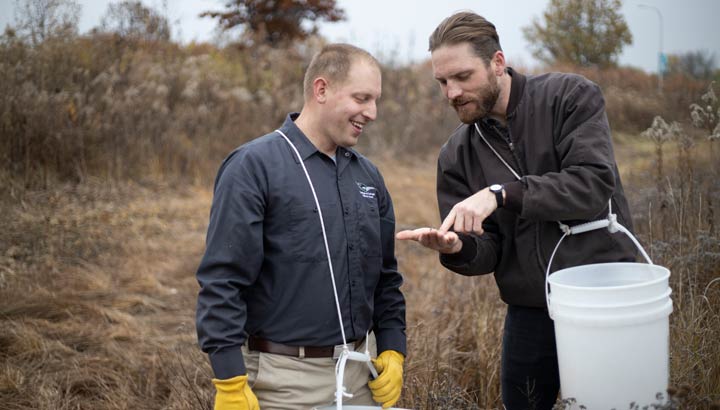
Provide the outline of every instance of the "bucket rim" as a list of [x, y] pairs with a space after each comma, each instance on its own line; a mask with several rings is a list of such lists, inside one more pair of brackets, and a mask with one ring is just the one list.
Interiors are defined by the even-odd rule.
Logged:
[[652, 322], [664, 318], [668, 318], [673, 311], [673, 301], [669, 298], [663, 305], [649, 312], [637, 312], [630, 314], [619, 316], [610, 314], [603, 316], [588, 316], [575, 312], [571, 313], [554, 310], [549, 314], [555, 325], [559, 323], [570, 323], [590, 327], [618, 327]]
[[575, 269], [588, 268], [598, 266], [612, 265], [617, 266], [619, 265], [626, 266], [632, 265], [633, 266], [639, 265], [653, 268], [657, 268], [663, 271], [663, 275], [657, 278], [639, 283], [623, 285], [609, 286], [592, 287], [594, 292], [599, 292], [614, 291], [620, 288], [625, 289], [633, 289], [658, 284], [668, 279], [670, 275], [670, 269], [660, 265], [631, 262], [610, 262], [608, 263], [603, 263], [589, 264], [572, 267], [564, 268], [549, 275], [547, 280], [549, 284], [560, 288], [578, 290], [586, 290], [591, 287], [586, 286], [582, 286], [565, 284], [561, 283], [553, 282], [553, 278], [560, 273]]
[[597, 309], [601, 310], [606, 309], [629, 308], [656, 303], [666, 299], [670, 299], [672, 294], [672, 289], [668, 286], [665, 291], [661, 294], [656, 295], [650, 298], [639, 301], [633, 301], [629, 303], [619, 303], [603, 305], [583, 304], [568, 303], [562, 300], [553, 300], [552, 293], [550, 295], [550, 303], [554, 306], [563, 306], [582, 309]]

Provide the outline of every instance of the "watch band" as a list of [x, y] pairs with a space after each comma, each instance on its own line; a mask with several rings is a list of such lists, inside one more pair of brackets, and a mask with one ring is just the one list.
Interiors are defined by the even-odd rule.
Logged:
[[489, 187], [490, 191], [495, 194], [497, 205], [498, 208], [502, 208], [504, 204], [504, 200], [503, 193], [504, 189], [502, 185], [498, 184], [494, 184]]

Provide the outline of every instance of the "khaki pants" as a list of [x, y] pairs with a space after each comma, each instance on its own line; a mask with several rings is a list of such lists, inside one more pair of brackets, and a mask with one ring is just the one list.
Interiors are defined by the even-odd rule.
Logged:
[[[250, 387], [258, 398], [261, 410], [307, 410], [316, 407], [332, 405], [334, 403], [336, 388], [335, 372], [336, 358], [299, 358], [247, 350], [247, 346], [243, 346], [243, 353]], [[366, 363], [347, 361], [344, 376], [344, 385], [349, 393], [353, 394], [353, 398], [343, 397], [343, 404], [366, 405], [377, 405], [372, 399], [371, 391], [367, 385], [370, 378], [370, 373]], [[376, 348], [373, 334], [369, 336], [370, 352], [374, 357]], [[362, 344], [356, 351], [364, 351], [366, 345]]]

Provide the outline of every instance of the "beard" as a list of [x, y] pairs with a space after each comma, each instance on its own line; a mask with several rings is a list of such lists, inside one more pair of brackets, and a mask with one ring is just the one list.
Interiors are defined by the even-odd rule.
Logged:
[[496, 104], [500, 93], [500, 88], [496, 77], [492, 73], [488, 73], [488, 86], [478, 89], [475, 96], [466, 96], [452, 100], [451, 104], [456, 111], [460, 120], [466, 124], [471, 124], [487, 116], [492, 110]]

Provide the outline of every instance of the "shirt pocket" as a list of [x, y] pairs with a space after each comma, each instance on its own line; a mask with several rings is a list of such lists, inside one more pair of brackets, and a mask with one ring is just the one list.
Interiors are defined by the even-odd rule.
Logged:
[[357, 231], [359, 236], [359, 240], [361, 252], [364, 256], [382, 256], [381, 225], [377, 201], [365, 199], [357, 203], [358, 215], [358, 222]]
[[[291, 207], [289, 213], [290, 235], [289, 251], [295, 261], [302, 262], [320, 262], [327, 261], [327, 257], [324, 245], [323, 235], [317, 207], [314, 205], [301, 205]], [[329, 215], [323, 214], [326, 230], [328, 237], [328, 243], [332, 248], [333, 238], [330, 231], [331, 229]], [[321, 208], [327, 212], [336, 208], [337, 203], [322, 203]]]

